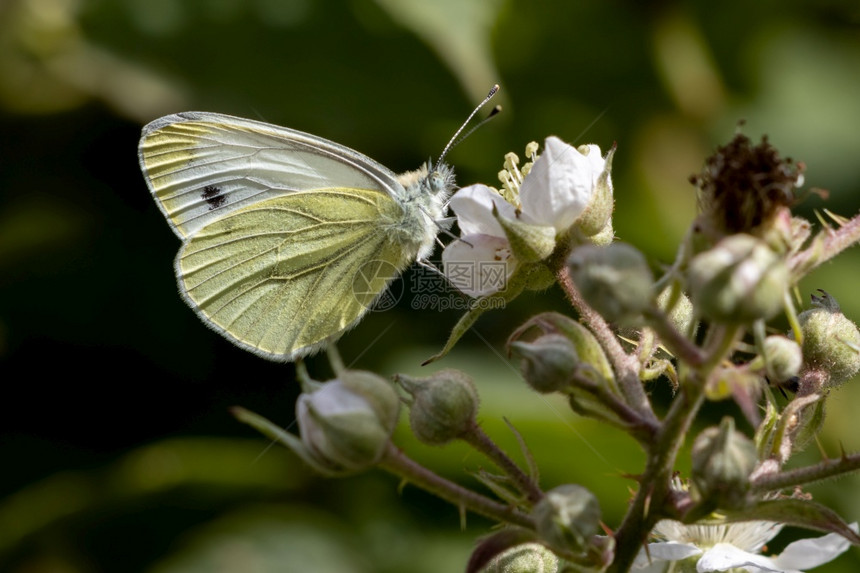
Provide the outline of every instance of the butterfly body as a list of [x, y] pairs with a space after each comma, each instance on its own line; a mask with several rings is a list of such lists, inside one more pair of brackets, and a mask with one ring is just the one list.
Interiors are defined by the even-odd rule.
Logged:
[[432, 252], [438, 228], [436, 222], [445, 216], [445, 206], [454, 184], [450, 167], [429, 165], [399, 177], [385, 167], [358, 152], [316, 136], [255, 121], [211, 113], [189, 112], [160, 118], [144, 127], [139, 149], [140, 166], [155, 200], [176, 234], [184, 241], [174, 264], [180, 292], [205, 323], [241, 347], [273, 360], [289, 361], [314, 352], [356, 324], [393, 278], [416, 259], [424, 259]]

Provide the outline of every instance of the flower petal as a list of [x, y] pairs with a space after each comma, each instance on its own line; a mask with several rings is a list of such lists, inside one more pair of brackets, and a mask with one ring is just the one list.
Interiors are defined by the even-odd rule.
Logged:
[[504, 238], [487, 235], [467, 235], [447, 246], [442, 254], [443, 271], [448, 280], [463, 293], [475, 298], [492, 294], [504, 290], [508, 279], [517, 267], [517, 260], [511, 256], [510, 244]]
[[495, 191], [485, 185], [477, 184], [459, 189], [448, 203], [452, 210], [456, 213], [461, 235], [490, 235], [496, 237], [505, 237], [504, 231], [493, 215], [493, 208], [494, 204], [500, 215], [512, 220], [516, 220], [516, 209]]
[[599, 146], [595, 144], [580, 145], [577, 150], [588, 159], [597, 178], [604, 170], [606, 165], [606, 161], [602, 154]]
[[576, 220], [590, 203], [596, 183], [605, 164], [596, 145], [588, 147], [589, 152], [587, 156], [552, 135], [546, 139], [544, 149], [521, 185], [520, 194], [523, 212], [527, 219], [539, 224], [553, 225], [559, 233], [566, 231]]
[[[840, 534], [831, 533], [820, 537], [800, 540], [790, 543], [781, 554], [774, 559], [775, 563], [782, 568], [791, 569], [810, 569], [828, 562], [845, 552], [850, 546], [850, 542]], [[852, 523], [849, 527], [856, 532], [858, 531], [858, 523]]]
[[673, 541], [649, 543], [647, 553], [643, 550], [638, 553], [633, 565], [633, 569], [642, 569], [648, 567], [653, 564], [664, 561], [679, 561], [695, 555], [701, 554], [702, 550], [692, 544]]
[[772, 559], [758, 554], [748, 552], [726, 543], [719, 543], [706, 551], [697, 564], [697, 572], [702, 573], [716, 571], [726, 571], [731, 569], [743, 567], [752, 572], [797, 573], [801, 572], [785, 570], [776, 565]]

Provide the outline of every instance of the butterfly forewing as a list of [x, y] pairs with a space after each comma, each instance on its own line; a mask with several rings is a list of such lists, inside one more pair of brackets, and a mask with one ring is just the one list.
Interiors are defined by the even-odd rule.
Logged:
[[308, 134], [251, 120], [204, 112], [187, 112], [161, 118], [145, 126], [139, 149], [140, 164], [150, 189], [166, 217], [181, 238], [188, 236], [227, 213], [267, 199], [298, 191], [328, 188], [353, 188], [377, 190], [390, 195], [402, 194], [402, 188], [393, 172], [376, 162], [348, 148]]

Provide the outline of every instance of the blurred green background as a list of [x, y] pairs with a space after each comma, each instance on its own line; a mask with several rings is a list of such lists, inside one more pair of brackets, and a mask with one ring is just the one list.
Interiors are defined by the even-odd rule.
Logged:
[[[288, 451], [270, 444], [229, 417], [227, 407], [238, 403], [289, 427], [297, 390], [293, 366], [267, 363], [234, 347], [204, 327], [178, 297], [171, 263], [179, 244], [148, 195], [135, 155], [141, 125], [161, 115], [191, 109], [235, 114], [304, 130], [355, 148], [397, 171], [412, 169], [439, 151], [461, 121], [496, 81], [504, 113], [450, 153], [460, 184], [494, 181], [505, 153], [552, 134], [574, 143], [619, 144], [614, 166], [617, 236], [644, 249], [656, 264], [669, 261], [696, 207], [688, 179], [715, 145], [731, 138], [740, 119], [753, 140], [765, 133], [782, 153], [807, 164], [806, 185], [830, 190], [829, 200], [814, 198], [803, 207], [807, 216], [824, 207], [850, 217], [860, 205], [860, 7], [856, 0], [678, 2], [474, 0], [7, 0], [0, 2], [0, 377], [3, 391], [0, 429], [0, 570], [21, 573], [155, 572], [429, 572], [462, 570], [473, 543], [491, 524], [472, 515], [461, 532], [457, 510], [378, 472], [333, 482], [314, 477]], [[503, 312], [488, 312], [440, 367], [461, 367], [475, 376], [482, 393], [482, 419], [490, 433], [517, 454], [503, 415], [519, 429], [541, 463], [543, 486], [578, 481], [599, 494], [608, 526], [617, 526], [633, 484], [621, 476], [641, 472], [642, 455], [627, 437], [576, 417], [561, 402], [528, 393], [503, 355], [504, 339], [532, 312], [566, 308], [558, 290], [522, 296]], [[372, 313], [339, 344], [346, 362], [382, 373], [423, 373], [418, 364], [440, 348], [458, 313], [411, 309], [407, 295], [395, 310]], [[834, 393], [821, 443], [829, 455], [860, 449], [856, 418], [860, 395], [857, 380]], [[848, 317], [860, 317], [858, 256], [852, 251], [808, 278], [801, 292], [824, 287], [840, 301]], [[412, 456], [469, 485], [476, 483], [461, 470], [485, 467], [485, 460], [463, 448], [431, 449], [415, 444], [402, 429], [396, 439]], [[810, 489], [851, 521], [860, 520], [860, 480], [853, 477]], [[860, 551], [854, 549], [820, 571], [858, 571]], [[770, 545], [775, 550], [804, 532], [792, 530]], [[311, 360], [312, 373], [326, 375], [325, 360]], [[798, 462], [821, 457], [814, 446]], [[660, 401], [669, 393], [653, 388]]]

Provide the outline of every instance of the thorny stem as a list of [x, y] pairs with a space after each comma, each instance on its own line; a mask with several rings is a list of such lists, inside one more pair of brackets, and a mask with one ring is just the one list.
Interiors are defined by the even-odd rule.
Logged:
[[576, 374], [573, 379], [576, 386], [598, 398], [602, 404], [614, 412], [621, 420], [627, 424], [634, 437], [648, 450], [660, 428], [658, 421], [650, 418], [644, 418], [637, 412], [602, 385], [598, 384], [591, 380]]
[[823, 238], [820, 242], [816, 240], [806, 249], [791, 257], [789, 265], [795, 278], [799, 278], [818, 266], [836, 256], [844, 250], [860, 241], [860, 215], [856, 215], [834, 231], [829, 229], [823, 232]]
[[519, 468], [513, 461], [477, 424], [473, 424], [471, 430], [463, 436], [464, 440], [489, 458], [513, 480], [520, 492], [526, 495], [528, 500], [532, 503], [536, 503], [543, 497], [543, 493], [534, 480]]
[[704, 400], [703, 385], [698, 383], [687, 383], [682, 385], [681, 390], [676, 396], [664, 421], [651, 452], [646, 469], [639, 481], [641, 485], [622, 522], [615, 534], [616, 550], [613, 562], [608, 569], [608, 573], [626, 573], [630, 568], [643, 542], [654, 526], [664, 515], [663, 503], [671, 498], [670, 483], [676, 457], [695, 416]]
[[434, 473], [411, 459], [393, 444], [389, 444], [388, 448], [379, 464], [380, 467], [429, 492], [461, 508], [467, 509], [484, 516], [499, 521], [517, 525], [531, 530], [535, 530], [535, 523], [531, 517], [511, 506], [497, 502], [485, 496], [472, 491], [461, 486]]
[[557, 273], [559, 283], [572, 305], [579, 313], [582, 320], [590, 329], [606, 353], [618, 378], [620, 388], [629, 404], [652, 421], [657, 420], [639, 377], [639, 363], [635, 354], [630, 355], [624, 352], [615, 334], [602, 316], [591, 308], [584, 300], [570, 277], [566, 267], [562, 266]]
[[860, 469], [860, 454], [846, 454], [837, 459], [825, 460], [815, 465], [794, 469], [773, 474], [764, 474], [753, 480], [751, 491], [755, 494], [760, 494], [798, 485], [807, 484], [837, 476]]
[[616, 555], [607, 573], [626, 573], [630, 568], [645, 538], [660, 519], [676, 512], [668, 506], [672, 502], [671, 479], [677, 455], [704, 400], [704, 385], [710, 373], [731, 349], [742, 329], [738, 327], [714, 327], [707, 357], [702, 366], [685, 376], [679, 392], [674, 399], [657, 435], [644, 472], [640, 479], [640, 487], [620, 526], [615, 534]]

